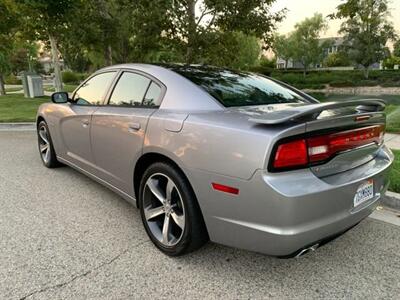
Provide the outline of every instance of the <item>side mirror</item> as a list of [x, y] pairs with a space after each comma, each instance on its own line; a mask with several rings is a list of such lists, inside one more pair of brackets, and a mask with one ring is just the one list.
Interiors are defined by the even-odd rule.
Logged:
[[69, 96], [67, 92], [56, 92], [51, 95], [51, 99], [53, 103], [59, 103], [57, 104], [63, 103], [67, 103], [69, 100]]

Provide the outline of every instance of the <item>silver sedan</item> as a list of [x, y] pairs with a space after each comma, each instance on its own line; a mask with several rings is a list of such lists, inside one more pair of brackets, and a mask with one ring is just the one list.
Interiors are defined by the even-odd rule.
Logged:
[[166, 65], [126, 64], [101, 69], [83, 82], [70, 96], [66, 92], [52, 94], [52, 102], [41, 105], [37, 115], [37, 125], [39, 150], [44, 166], [51, 168], [67, 164], [108, 187], [139, 208], [145, 229], [155, 246], [168, 255], [180, 255], [199, 248], [209, 240], [214, 242], [277, 256], [297, 256], [313, 250], [354, 226], [374, 210], [388, 186], [388, 172], [394, 156], [384, 145], [385, 121], [384, 102], [380, 100], [367, 100], [320, 103], [309, 95], [274, 79], [250, 73], [212, 67], [188, 65]]

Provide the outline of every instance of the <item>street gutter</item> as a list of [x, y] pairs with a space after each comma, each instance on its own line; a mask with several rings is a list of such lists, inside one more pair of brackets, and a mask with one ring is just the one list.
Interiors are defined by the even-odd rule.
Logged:
[[21, 122], [19, 123], [0, 123], [0, 131], [35, 131], [36, 129], [36, 124], [33, 122]]

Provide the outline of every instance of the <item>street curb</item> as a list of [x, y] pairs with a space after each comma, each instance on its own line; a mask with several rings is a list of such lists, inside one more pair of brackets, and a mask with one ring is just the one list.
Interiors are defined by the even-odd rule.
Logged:
[[19, 123], [0, 123], [0, 131], [35, 131], [36, 129], [36, 124], [33, 122], [21, 122]]
[[389, 191], [387, 191], [381, 201], [381, 204], [388, 207], [393, 209], [400, 210], [400, 194]]

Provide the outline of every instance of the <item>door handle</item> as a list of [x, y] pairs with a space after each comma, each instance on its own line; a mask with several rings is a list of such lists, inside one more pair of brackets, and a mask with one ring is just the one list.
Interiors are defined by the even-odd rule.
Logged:
[[81, 123], [82, 123], [82, 126], [86, 128], [87, 127], [88, 127], [90, 123], [88, 119], [83, 119]]
[[138, 131], [141, 127], [140, 123], [130, 123], [128, 126], [128, 131], [130, 132], [134, 132]]

